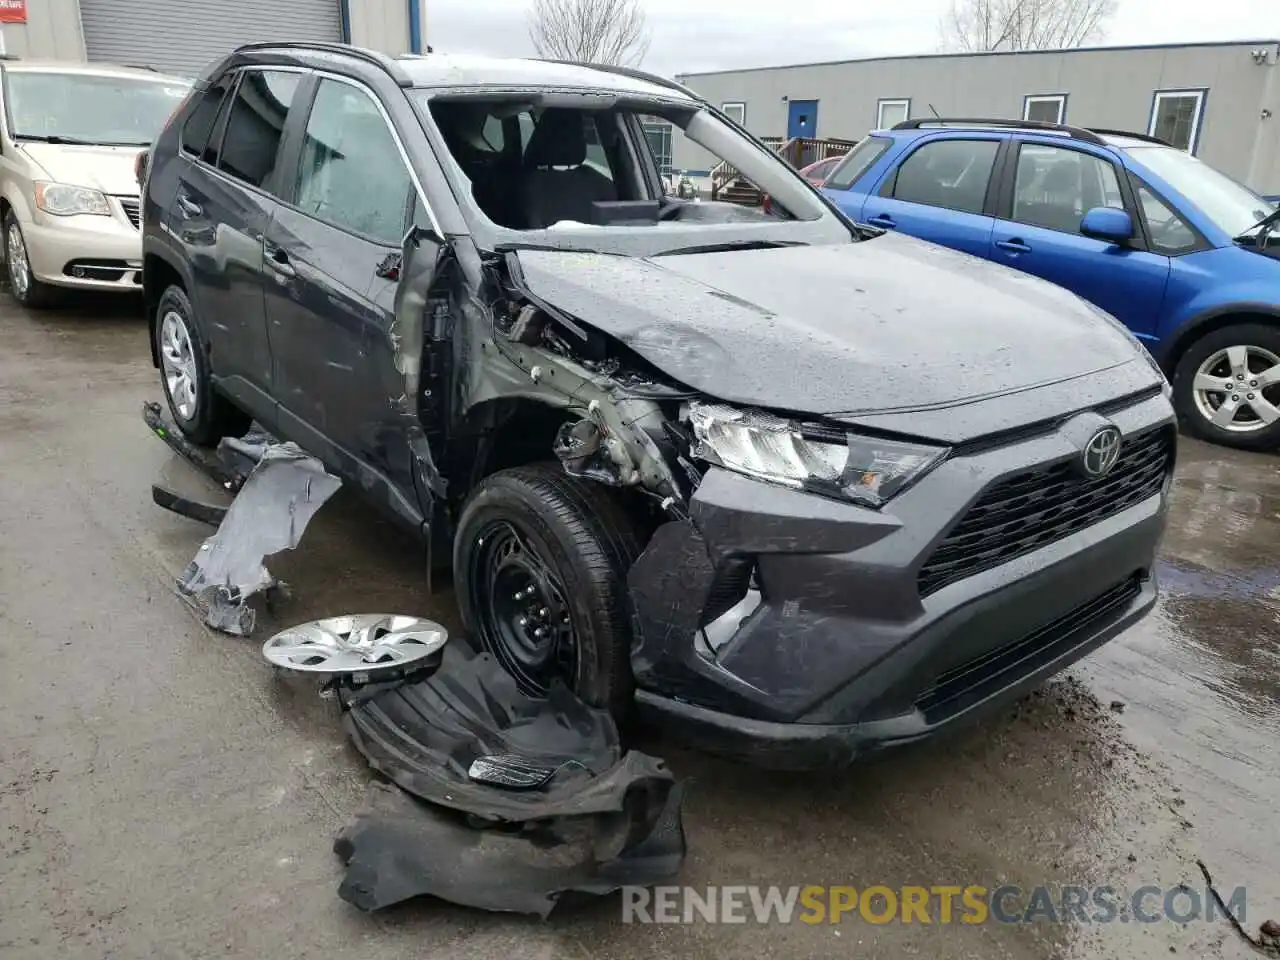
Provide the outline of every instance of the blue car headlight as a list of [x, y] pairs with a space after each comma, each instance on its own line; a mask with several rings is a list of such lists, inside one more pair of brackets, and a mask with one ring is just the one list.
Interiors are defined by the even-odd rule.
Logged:
[[948, 448], [875, 438], [848, 432], [845, 444], [805, 437], [803, 425], [762, 411], [744, 410], [721, 404], [696, 401], [689, 403], [684, 414], [695, 435], [694, 456], [722, 467], [769, 482], [845, 499], [877, 509], [913, 483], [944, 459]]

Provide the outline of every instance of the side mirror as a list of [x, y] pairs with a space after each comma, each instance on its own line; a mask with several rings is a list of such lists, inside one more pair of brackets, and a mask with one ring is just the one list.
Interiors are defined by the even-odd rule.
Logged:
[[1079, 232], [1085, 236], [1116, 244], [1123, 244], [1134, 238], [1135, 232], [1132, 219], [1126, 210], [1110, 207], [1096, 207], [1087, 211], [1080, 224]]

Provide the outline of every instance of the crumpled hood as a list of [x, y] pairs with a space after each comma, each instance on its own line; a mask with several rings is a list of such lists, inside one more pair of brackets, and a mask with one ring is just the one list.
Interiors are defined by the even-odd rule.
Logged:
[[139, 189], [134, 168], [136, 157], [144, 148], [133, 147], [87, 146], [26, 142], [21, 147], [46, 173], [50, 180], [71, 185], [94, 188], [108, 194], [120, 196], [139, 196]]
[[531, 294], [620, 340], [665, 373], [696, 390], [731, 403], [826, 416], [846, 422], [955, 441], [1047, 419], [1157, 385], [1159, 377], [1127, 334], [1081, 299], [1056, 286], [996, 264], [910, 238], [888, 235], [863, 243], [638, 258], [574, 252], [519, 250], [518, 257]]

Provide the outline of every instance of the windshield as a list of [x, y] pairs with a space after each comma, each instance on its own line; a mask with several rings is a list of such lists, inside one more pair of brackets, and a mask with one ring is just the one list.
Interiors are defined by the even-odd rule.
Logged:
[[8, 70], [5, 74], [6, 100], [10, 133], [12, 137], [111, 145], [146, 146], [152, 142], [169, 116], [187, 94], [189, 83], [169, 78], [154, 80], [39, 71]]
[[[753, 246], [851, 242], [853, 233], [791, 166], [707, 110], [688, 102], [635, 100], [619, 94], [540, 92], [417, 95], [418, 105], [437, 129], [452, 162], [445, 165], [473, 232], [485, 246], [538, 246], [643, 256]], [[691, 190], [665, 188], [660, 175], [672, 149], [685, 151], [687, 166], [710, 174], [690, 177]]]
[[1161, 177], [1199, 209], [1201, 213], [1229, 236], [1236, 237], [1246, 232], [1275, 209], [1274, 205], [1216, 169], [1180, 150], [1162, 147], [1130, 148], [1135, 158]]

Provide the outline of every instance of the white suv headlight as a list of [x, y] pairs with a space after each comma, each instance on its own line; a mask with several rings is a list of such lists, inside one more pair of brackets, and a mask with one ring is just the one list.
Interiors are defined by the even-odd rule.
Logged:
[[693, 453], [696, 457], [763, 480], [827, 495], [843, 497], [867, 506], [880, 507], [945, 458], [947, 449], [904, 442], [878, 439], [849, 433], [844, 444], [805, 438], [800, 425], [768, 413], [737, 409], [724, 405], [694, 401], [687, 406], [686, 416], [692, 426], [696, 442]]
[[34, 182], [35, 205], [44, 212], [58, 216], [83, 215], [96, 215], [111, 216], [111, 209], [105, 195], [100, 191], [88, 188], [57, 183], [38, 181]]

